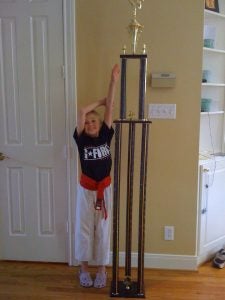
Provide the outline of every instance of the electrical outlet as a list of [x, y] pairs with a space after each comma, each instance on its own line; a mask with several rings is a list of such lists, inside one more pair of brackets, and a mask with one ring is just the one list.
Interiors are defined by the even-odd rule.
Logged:
[[167, 240], [174, 240], [174, 226], [165, 226], [164, 229], [164, 239]]

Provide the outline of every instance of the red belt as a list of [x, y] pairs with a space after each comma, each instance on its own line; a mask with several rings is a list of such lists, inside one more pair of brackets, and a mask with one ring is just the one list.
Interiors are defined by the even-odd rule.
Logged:
[[100, 181], [96, 181], [93, 179], [89, 177], [84, 174], [81, 174], [81, 177], [80, 182], [81, 186], [89, 190], [93, 191], [97, 191], [97, 198], [95, 206], [96, 211], [97, 210], [102, 210], [102, 206], [103, 207], [104, 213], [104, 218], [107, 219], [107, 211], [105, 206], [104, 195], [104, 189], [110, 185], [111, 183], [111, 177], [109, 176], [106, 177]]

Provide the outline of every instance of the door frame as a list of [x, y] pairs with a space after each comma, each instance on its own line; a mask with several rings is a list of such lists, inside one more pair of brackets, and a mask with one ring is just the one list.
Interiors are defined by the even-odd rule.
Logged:
[[66, 155], [67, 173], [67, 196], [68, 217], [67, 224], [67, 256], [69, 265], [75, 265], [74, 252], [74, 228], [75, 206], [75, 192], [78, 181], [78, 160], [77, 151], [74, 146], [73, 135], [74, 129], [76, 122], [76, 114], [77, 110], [76, 95], [77, 88], [76, 83], [76, 47], [75, 24], [75, 8], [76, 0], [63, 0], [63, 22], [64, 30], [63, 28], [64, 38], [64, 56], [65, 78], [65, 82], [66, 122], [65, 126], [66, 134], [66, 144], [65, 151]]

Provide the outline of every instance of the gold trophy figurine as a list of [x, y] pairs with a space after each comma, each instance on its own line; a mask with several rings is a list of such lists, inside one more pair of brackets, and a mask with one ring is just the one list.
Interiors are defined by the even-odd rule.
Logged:
[[142, 3], [143, 5], [144, 0], [129, 0], [129, 1], [133, 8], [133, 14], [131, 22], [128, 27], [129, 33], [131, 34], [132, 40], [132, 51], [134, 55], [136, 52], [136, 50], [138, 38], [144, 27], [139, 23], [138, 22], [136, 18], [137, 14], [137, 9], [139, 9], [139, 11], [142, 7]]

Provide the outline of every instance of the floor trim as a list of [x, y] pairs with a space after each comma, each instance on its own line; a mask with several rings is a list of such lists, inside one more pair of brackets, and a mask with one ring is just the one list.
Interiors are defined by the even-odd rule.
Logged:
[[[165, 269], [182, 270], [190, 270], [194, 271], [197, 270], [198, 266], [198, 260], [197, 256], [185, 255], [179, 255], [163, 254], [159, 254], [145, 253], [144, 258], [144, 267], [147, 268]], [[132, 267], [137, 267], [138, 257], [138, 253], [132, 253], [131, 258], [131, 263]], [[119, 266], [124, 266], [125, 264], [125, 252], [120, 252], [119, 255]], [[112, 265], [112, 252], [110, 256], [111, 257], [110, 261], [110, 265]]]

